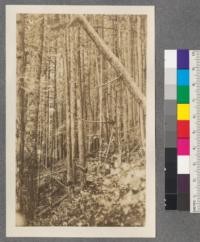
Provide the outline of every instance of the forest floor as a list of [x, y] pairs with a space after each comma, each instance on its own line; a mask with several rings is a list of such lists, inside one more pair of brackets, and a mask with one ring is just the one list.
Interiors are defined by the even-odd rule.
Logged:
[[[47, 211], [43, 213], [39, 212], [35, 218], [32, 225], [37, 226], [144, 226], [145, 220], [145, 187], [146, 183], [145, 176], [145, 153], [140, 148], [130, 151], [128, 159], [125, 155], [120, 156], [115, 154], [111, 156], [104, 162], [100, 161], [99, 158], [89, 158], [88, 161], [87, 181], [86, 185], [83, 189], [79, 186], [74, 187], [73, 191], [66, 190], [55, 181], [48, 176], [45, 179], [44, 184], [41, 188], [40, 195], [40, 200], [42, 204], [39, 209], [42, 211]], [[64, 196], [66, 195], [65, 199], [56, 205], [51, 207], [52, 204]], [[62, 174], [60, 174], [55, 177], [61, 181], [62, 181]]]

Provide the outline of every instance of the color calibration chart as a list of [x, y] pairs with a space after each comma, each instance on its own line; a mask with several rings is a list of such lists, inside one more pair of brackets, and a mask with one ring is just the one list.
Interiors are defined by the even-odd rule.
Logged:
[[165, 129], [165, 206], [166, 210], [174, 210], [187, 211], [199, 213], [200, 211], [200, 51], [196, 50], [180, 49], [176, 50], [165, 50], [165, 91], [164, 95]]

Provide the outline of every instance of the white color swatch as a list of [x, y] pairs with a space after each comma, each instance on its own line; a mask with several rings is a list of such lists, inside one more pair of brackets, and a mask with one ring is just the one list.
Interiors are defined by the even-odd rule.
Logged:
[[178, 174], [189, 174], [190, 166], [190, 156], [189, 156], [183, 155], [185, 156], [178, 156], [177, 171]]

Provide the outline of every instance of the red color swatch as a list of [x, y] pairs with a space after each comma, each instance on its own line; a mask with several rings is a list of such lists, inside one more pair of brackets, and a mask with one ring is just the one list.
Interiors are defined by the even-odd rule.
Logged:
[[177, 121], [177, 137], [180, 138], [189, 138], [190, 134], [190, 127], [189, 120], [185, 120], [187, 121]]

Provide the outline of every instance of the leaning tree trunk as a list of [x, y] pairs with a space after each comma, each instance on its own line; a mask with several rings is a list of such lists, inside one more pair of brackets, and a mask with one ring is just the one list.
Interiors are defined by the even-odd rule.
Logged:
[[[103, 40], [100, 37], [95, 30], [88, 21], [83, 15], [77, 15], [71, 22], [68, 26], [68, 27], [72, 27], [73, 26], [78, 22], [80, 23], [86, 32], [92, 40], [93, 40], [97, 47], [115, 69], [123, 78], [130, 92], [134, 95], [136, 100], [143, 106], [143, 107], [145, 111], [146, 103], [146, 98], [144, 94], [142, 93], [140, 89], [134, 81], [130, 74], [127, 71], [120, 61], [113, 53]], [[52, 31], [62, 28], [66, 28], [66, 24], [60, 24], [62, 25], [57, 25], [52, 27]]]
[[100, 37], [94, 29], [83, 15], [78, 15], [80, 16], [75, 17], [71, 24], [73, 26], [77, 21], [79, 22], [90, 37], [93, 40], [97, 47], [107, 59], [110, 63], [115, 69], [121, 75], [125, 81], [125, 82], [128, 87], [130, 92], [134, 94], [136, 100], [140, 103], [141, 103], [144, 108], [146, 107], [146, 98], [134, 81], [131, 76], [127, 71], [120, 61], [113, 53], [110, 49]]

